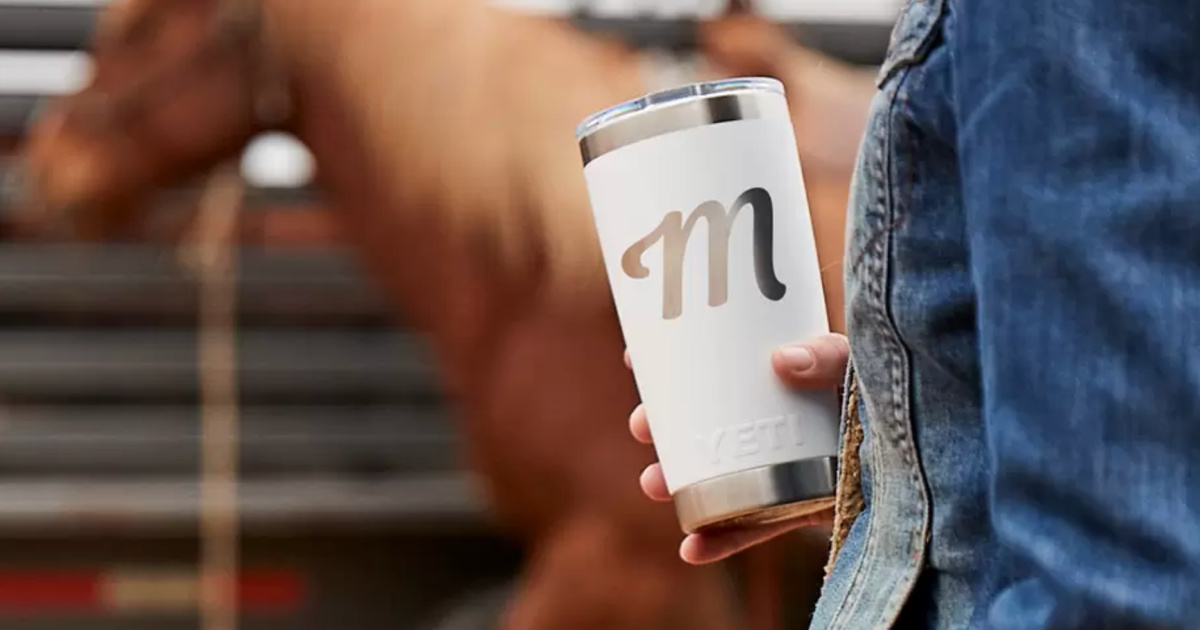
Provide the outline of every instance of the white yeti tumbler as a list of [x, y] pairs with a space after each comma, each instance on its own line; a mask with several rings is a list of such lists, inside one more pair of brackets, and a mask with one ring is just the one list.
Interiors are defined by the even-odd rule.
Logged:
[[592, 115], [576, 129], [595, 222], [617, 310], [662, 467], [684, 532], [735, 524], [775, 522], [832, 507], [837, 472], [838, 410], [836, 392], [795, 392], [783, 385], [774, 373], [769, 358], [775, 348], [829, 331], [812, 227], [793, 129], [782, 84], [770, 78], [742, 78], [694, 84], [654, 93]]

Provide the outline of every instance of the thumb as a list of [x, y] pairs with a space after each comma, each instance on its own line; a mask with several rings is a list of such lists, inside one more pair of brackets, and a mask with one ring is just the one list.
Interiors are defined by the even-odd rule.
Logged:
[[829, 333], [801, 343], [786, 346], [775, 351], [772, 357], [773, 366], [778, 376], [788, 385], [796, 388], [805, 389], [835, 388], [842, 383], [849, 359], [850, 346], [846, 337], [836, 333]]

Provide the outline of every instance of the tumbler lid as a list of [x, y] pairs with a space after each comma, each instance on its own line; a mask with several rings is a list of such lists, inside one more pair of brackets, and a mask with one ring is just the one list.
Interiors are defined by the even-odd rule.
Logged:
[[762, 91], [784, 94], [783, 84], [776, 79], [767, 77], [741, 77], [711, 81], [698, 82], [661, 90], [610, 107], [587, 117], [576, 127], [575, 136], [577, 141], [621, 120], [638, 113], [679, 103], [730, 93]]

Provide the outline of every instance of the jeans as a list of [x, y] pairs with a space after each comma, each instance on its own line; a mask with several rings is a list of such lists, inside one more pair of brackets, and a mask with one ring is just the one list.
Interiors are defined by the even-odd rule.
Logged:
[[856, 409], [865, 435], [859, 453], [864, 504], [836, 558], [814, 615], [813, 629], [864, 630], [891, 628], [1034, 630], [1200, 628], [1200, 3], [1190, 0], [910, 0], [895, 28], [857, 165], [851, 202], [845, 268]]

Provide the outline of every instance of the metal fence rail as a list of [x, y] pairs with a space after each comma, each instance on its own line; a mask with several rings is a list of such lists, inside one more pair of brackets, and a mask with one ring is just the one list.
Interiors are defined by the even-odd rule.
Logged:
[[[423, 524], [479, 526], [484, 523], [482, 498], [470, 476], [459, 473], [441, 473], [368, 480], [353, 478], [250, 480], [240, 484], [240, 520], [249, 533], [260, 535], [287, 535], [298, 527], [369, 527], [378, 525]], [[198, 488], [196, 480], [141, 478], [121, 481], [69, 480], [6, 481], [0, 485], [0, 535], [39, 535], [77, 531], [94, 535], [99, 531], [118, 530], [172, 534], [193, 531], [197, 518]]]
[[41, 97], [37, 95], [0, 94], [0, 137], [12, 137], [19, 136], [23, 133], [30, 118], [39, 103]]
[[21, 49], [48, 49], [71, 50], [84, 48], [91, 35], [98, 11], [92, 2], [47, 2], [43, 3], [17, 2], [10, 0], [0, 0], [0, 48]]
[[[20, 329], [0, 329], [0, 396], [10, 400], [47, 400], [80, 399], [125, 400], [192, 399], [197, 390], [196, 333], [190, 330]], [[324, 399], [343, 400], [353, 397], [377, 400], [435, 396], [438, 392], [436, 375], [420, 340], [411, 335], [381, 330], [270, 330], [245, 330], [239, 333], [239, 376], [243, 403], [283, 399], [312, 402]]]
[[[336, 476], [347, 471], [367, 477], [455, 470], [457, 466], [455, 428], [444, 409], [428, 406], [391, 404], [377, 405], [328, 405], [247, 406], [241, 410], [240, 473], [246, 480], [283, 474]], [[22, 406], [0, 407], [0, 474], [14, 477], [80, 475], [96, 477], [166, 474], [196, 476], [199, 450], [199, 424], [195, 407], [150, 405]]]
[[[197, 289], [193, 276], [180, 266], [175, 250], [160, 247], [131, 245], [85, 246], [0, 244], [0, 316], [32, 313], [89, 316], [120, 315], [191, 321], [196, 311]], [[343, 251], [274, 252], [244, 247], [239, 260], [239, 308], [243, 323], [262, 321], [281, 322], [296, 320], [387, 322], [388, 314], [375, 287], [364, 279], [355, 254]]]

